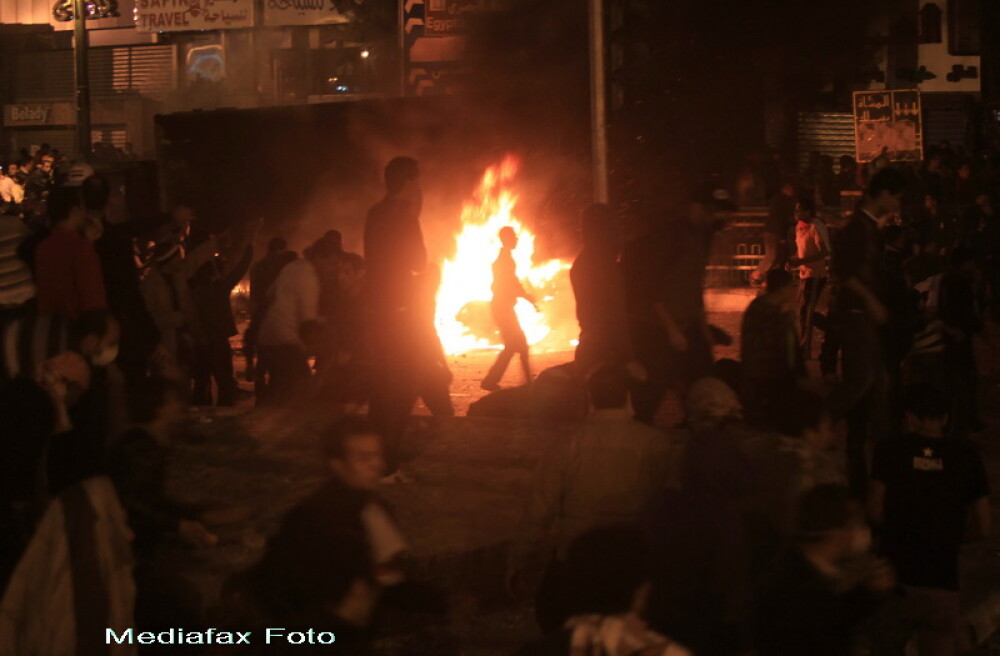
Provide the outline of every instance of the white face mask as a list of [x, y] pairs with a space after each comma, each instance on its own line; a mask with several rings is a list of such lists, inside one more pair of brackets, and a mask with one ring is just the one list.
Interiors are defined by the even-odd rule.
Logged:
[[117, 357], [119, 353], [119, 346], [117, 343], [109, 347], [105, 348], [93, 355], [90, 359], [92, 365], [98, 367], [104, 367], [110, 365]]
[[872, 535], [869, 526], [860, 526], [853, 530], [851, 545], [851, 551], [852, 555], [857, 556], [865, 554], [870, 551], [872, 544]]

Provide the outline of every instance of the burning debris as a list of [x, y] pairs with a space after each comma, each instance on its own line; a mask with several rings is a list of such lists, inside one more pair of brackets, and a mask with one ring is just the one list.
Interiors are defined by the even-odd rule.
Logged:
[[455, 252], [442, 263], [442, 278], [437, 297], [436, 328], [447, 354], [458, 354], [477, 349], [494, 348], [501, 342], [489, 310], [493, 278], [490, 264], [495, 258], [501, 246], [498, 234], [502, 227], [511, 226], [518, 235], [518, 244], [513, 253], [518, 276], [538, 301], [538, 309], [524, 299], [519, 299], [515, 311], [530, 346], [569, 351], [576, 336], [565, 335], [557, 319], [562, 312], [556, 300], [558, 289], [569, 290], [568, 272], [571, 262], [559, 258], [537, 263], [534, 258], [535, 236], [517, 216], [518, 197], [515, 185], [519, 164], [515, 156], [507, 155], [500, 163], [487, 169], [471, 200], [463, 205], [460, 231], [455, 237]]

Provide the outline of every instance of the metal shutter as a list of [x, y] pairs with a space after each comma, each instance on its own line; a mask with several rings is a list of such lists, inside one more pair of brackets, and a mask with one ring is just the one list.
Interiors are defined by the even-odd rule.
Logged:
[[107, 71], [103, 79], [107, 81], [108, 89], [97, 92], [109, 95], [126, 91], [130, 91], [153, 97], [162, 96], [176, 89], [176, 60], [174, 47], [170, 45], [145, 45], [102, 49], [103, 63]]
[[[144, 45], [92, 49], [89, 54], [91, 87], [93, 97], [111, 96], [124, 92], [132, 92], [154, 97], [162, 96], [176, 89], [176, 63], [174, 46], [168, 45]], [[18, 55], [13, 69], [13, 101], [18, 102], [40, 102], [66, 100], [74, 98], [74, 75], [72, 50], [59, 50]]]
[[125, 125], [101, 125], [99, 126], [94, 126], [91, 131], [91, 140], [93, 144], [102, 143], [121, 148], [130, 141]]
[[948, 141], [953, 148], [960, 146], [968, 146], [970, 113], [967, 108], [944, 107], [925, 107], [924, 112], [924, 140], [925, 148], [937, 146], [941, 141]]
[[21, 128], [8, 130], [15, 152], [22, 148], [28, 149], [32, 146], [39, 146], [44, 143], [48, 143], [53, 148], [72, 157], [76, 154], [76, 133], [74, 128], [52, 128], [40, 127], [38, 128]]
[[72, 50], [57, 50], [21, 54], [16, 56], [12, 73], [12, 92], [11, 101], [16, 102], [39, 102], [67, 100], [74, 98], [74, 75]]
[[855, 146], [854, 119], [851, 113], [818, 113], [800, 113], [798, 117], [798, 154], [800, 170], [804, 170], [807, 165], [810, 152], [815, 152], [832, 157], [835, 162], [844, 154], [855, 156]]

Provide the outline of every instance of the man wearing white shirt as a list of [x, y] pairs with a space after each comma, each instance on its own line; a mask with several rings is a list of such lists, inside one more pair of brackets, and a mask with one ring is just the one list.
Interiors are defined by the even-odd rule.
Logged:
[[319, 240], [312, 246], [306, 259], [296, 260], [285, 266], [269, 292], [269, 306], [262, 323], [258, 339], [260, 364], [266, 372], [266, 386], [262, 398], [269, 402], [279, 404], [293, 400], [308, 383], [310, 376], [307, 347], [303, 340], [303, 327], [319, 320], [320, 278], [334, 270], [338, 261], [338, 254], [331, 244]]
[[18, 204], [23, 201], [24, 192], [23, 188], [19, 185], [7, 174], [5, 169], [0, 168], [0, 201], [5, 204], [11, 203]]
[[799, 316], [803, 354], [807, 359], [811, 352], [811, 335], [815, 320], [815, 312], [818, 301], [826, 286], [828, 278], [827, 258], [830, 253], [829, 233], [825, 224], [816, 215], [815, 204], [811, 199], [803, 198], [796, 203], [795, 212], [796, 224], [795, 231], [796, 257], [792, 258], [791, 263], [799, 267], [800, 278], [799, 293]]

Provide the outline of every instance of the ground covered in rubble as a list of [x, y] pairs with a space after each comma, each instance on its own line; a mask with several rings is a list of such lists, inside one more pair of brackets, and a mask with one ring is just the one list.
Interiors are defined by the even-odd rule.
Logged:
[[[434, 582], [453, 594], [453, 616], [447, 626], [406, 629], [381, 643], [380, 654], [458, 654], [484, 656], [508, 654], [535, 634], [530, 605], [510, 601], [501, 587], [506, 546], [517, 533], [523, 496], [534, 466], [547, 444], [570, 427], [530, 425], [524, 422], [463, 417], [470, 403], [484, 394], [477, 385], [495, 354], [485, 351], [453, 358], [453, 395], [460, 416], [442, 423], [421, 415], [414, 421], [407, 443], [414, 483], [385, 488], [385, 494], [411, 543], [420, 577]], [[161, 563], [199, 592], [199, 603], [206, 617], [219, 616], [225, 583], [257, 561], [269, 533], [275, 529], [282, 515], [323, 480], [325, 474], [319, 456], [317, 432], [328, 420], [325, 411], [281, 413], [254, 410], [249, 401], [239, 409], [195, 410], [175, 443], [171, 488], [175, 495], [194, 502], [242, 508], [240, 520], [217, 529], [221, 542], [216, 548], [194, 551], [177, 546], [162, 550]], [[965, 556], [967, 618], [980, 641], [1000, 626], [1000, 541], [970, 546]], [[983, 384], [985, 419], [1000, 426], [1000, 379], [992, 375], [1000, 372], [1000, 349], [984, 347], [981, 357], [982, 370], [990, 375]], [[1000, 491], [1000, 429], [996, 428], [977, 437], [986, 457], [994, 491]], [[571, 353], [536, 354], [535, 371], [570, 360]], [[713, 321], [736, 335], [739, 315], [714, 315]], [[992, 330], [988, 346], [1000, 345], [1000, 330]], [[512, 366], [506, 384], [517, 384], [518, 370]], [[719, 355], [735, 356], [735, 344]]]

